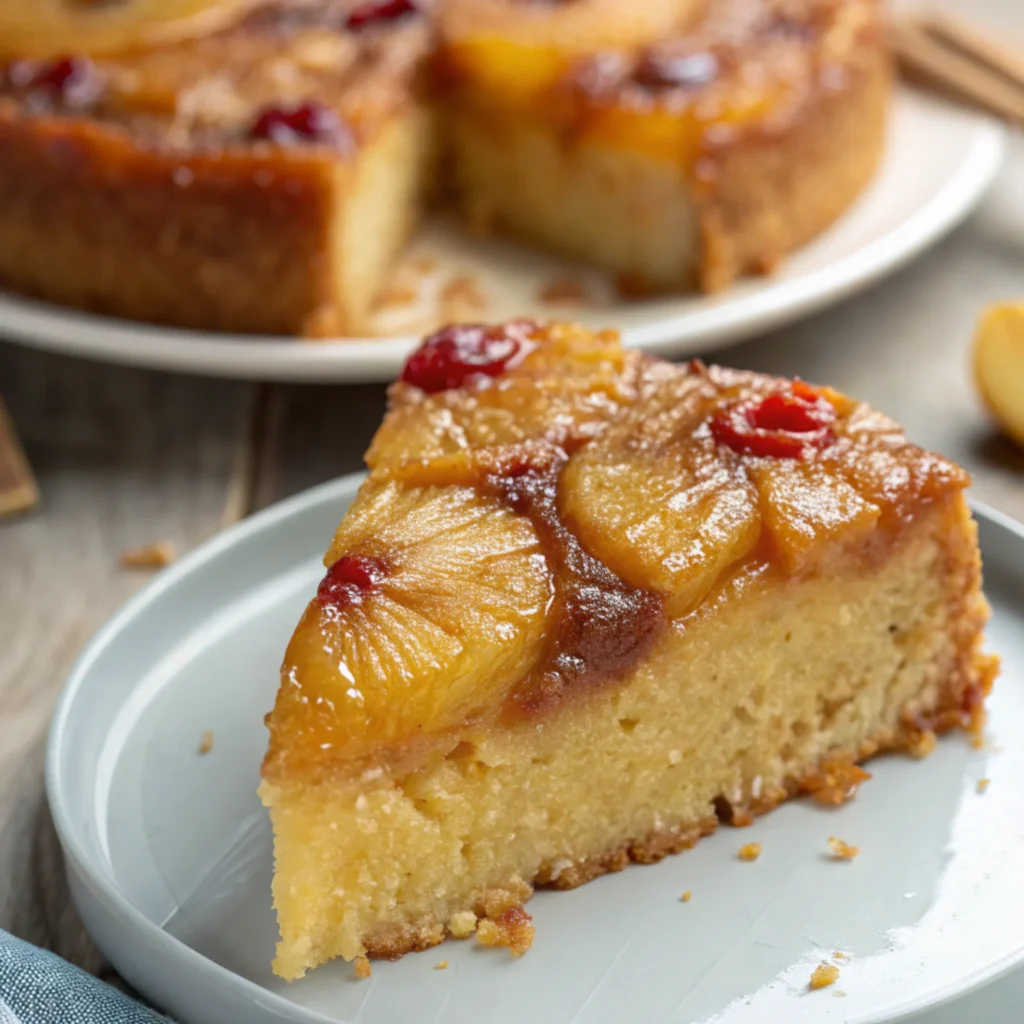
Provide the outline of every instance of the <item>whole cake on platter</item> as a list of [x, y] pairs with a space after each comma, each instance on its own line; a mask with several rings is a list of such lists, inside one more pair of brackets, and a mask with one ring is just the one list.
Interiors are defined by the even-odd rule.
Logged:
[[879, 0], [581, 0], [547, 3], [492, 0], [127, 0], [112, 4], [41, 0], [0, 5], [0, 285], [48, 300], [134, 319], [213, 330], [312, 335], [359, 333], [407, 241], [433, 203], [455, 201], [475, 227], [508, 232], [611, 271], [627, 294], [722, 288], [743, 273], [765, 270], [834, 221], [870, 179], [882, 152], [890, 78]]
[[808, 792], [825, 805], [843, 803], [868, 775], [858, 764], [879, 751], [927, 752], [939, 731], [980, 728], [996, 662], [980, 651], [986, 611], [975, 527], [963, 494], [969, 478], [959, 466], [910, 444], [894, 421], [827, 387], [704, 365], [674, 366], [622, 348], [614, 332], [519, 322], [449, 327], [423, 342], [391, 389], [389, 410], [367, 453], [369, 475], [327, 550], [326, 571], [285, 654], [261, 788], [275, 831], [274, 901], [282, 934], [274, 970], [291, 979], [332, 958], [394, 957], [476, 931], [481, 941], [523, 952], [533, 935], [524, 904], [537, 886], [572, 887], [632, 862], [649, 863], [690, 846], [724, 822], [742, 825], [790, 796]]

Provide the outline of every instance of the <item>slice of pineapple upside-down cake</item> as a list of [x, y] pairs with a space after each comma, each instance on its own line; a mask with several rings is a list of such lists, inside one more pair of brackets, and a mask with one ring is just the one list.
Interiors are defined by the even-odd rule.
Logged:
[[979, 651], [986, 613], [975, 527], [962, 494], [969, 477], [959, 467], [908, 442], [895, 422], [826, 387], [712, 367], [670, 365], [621, 348], [614, 333], [521, 322], [450, 327], [424, 342], [390, 392], [390, 409], [367, 454], [370, 473], [327, 550], [326, 572], [287, 649], [260, 789], [276, 830], [274, 896], [281, 934], [275, 970], [290, 979], [333, 957], [395, 957], [477, 929], [481, 941], [523, 951], [533, 934], [522, 905], [536, 886], [571, 887], [635, 861], [647, 863], [688, 847], [722, 820], [739, 825], [797, 792], [840, 804], [866, 775], [856, 764], [879, 750], [925, 751], [938, 730], [979, 727], [995, 664]]

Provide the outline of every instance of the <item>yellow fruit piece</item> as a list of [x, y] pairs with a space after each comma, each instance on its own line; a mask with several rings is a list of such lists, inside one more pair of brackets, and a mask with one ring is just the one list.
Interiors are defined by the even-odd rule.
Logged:
[[469, 488], [403, 488], [392, 482], [379, 487], [371, 481], [349, 512], [326, 558], [328, 566], [349, 553], [379, 558], [387, 565], [382, 581], [360, 600], [338, 605], [313, 598], [284, 656], [283, 685], [270, 721], [271, 747], [266, 769], [286, 763], [293, 769], [315, 772], [334, 761], [349, 761], [386, 743], [393, 746], [415, 741], [425, 731], [435, 733], [463, 722], [482, 707], [493, 707], [538, 657], [545, 617], [552, 593], [550, 574], [531, 524]]
[[789, 572], [796, 573], [813, 565], [818, 557], [837, 547], [837, 543], [874, 530], [880, 517], [879, 507], [863, 498], [852, 486], [819, 465], [796, 461], [777, 460], [751, 465], [749, 472], [761, 496], [760, 504], [764, 525], [773, 538], [775, 552]]
[[0, 58], [43, 58], [61, 56], [69, 53], [102, 56], [198, 36], [223, 27], [255, 5], [256, 0], [126, 0], [116, 3], [84, 3], [71, 0], [0, 0]]
[[697, 377], [683, 377], [667, 382], [643, 407], [631, 412], [570, 462], [563, 474], [560, 490], [561, 510], [586, 547], [630, 585], [652, 589], [665, 596], [667, 613], [675, 619], [694, 609], [730, 566], [744, 558], [757, 543], [761, 529], [756, 489], [736, 467], [740, 457], [717, 445], [703, 427], [714, 392]]
[[667, 37], [676, 29], [694, 21], [706, 8], [705, 0], [646, 0], [641, 6], [616, 0], [575, 0], [571, 3], [510, 3], [506, 0], [447, 0], [439, 6], [439, 23], [447, 61], [472, 87], [472, 92], [492, 102], [497, 96], [508, 105], [524, 104], [537, 97], [578, 57], [598, 51], [618, 50], [628, 51]]
[[973, 365], [975, 380], [985, 403], [1005, 433], [1019, 444], [1024, 446], [1024, 303], [1006, 303], [987, 308], [980, 321], [973, 341]]

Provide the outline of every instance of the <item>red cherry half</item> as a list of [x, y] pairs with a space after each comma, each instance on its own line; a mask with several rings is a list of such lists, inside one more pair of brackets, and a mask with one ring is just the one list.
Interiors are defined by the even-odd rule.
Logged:
[[381, 558], [351, 554], [340, 557], [328, 570], [318, 587], [317, 597], [321, 604], [342, 608], [361, 603], [366, 595], [382, 583], [388, 574], [387, 566]]
[[431, 394], [460, 386], [477, 377], [496, 377], [520, 362], [535, 347], [529, 337], [537, 327], [532, 321], [513, 321], [507, 324], [492, 326], [481, 324], [451, 325], [426, 338], [419, 348], [410, 356], [400, 377], [403, 382], [414, 385]]
[[359, 5], [350, 13], [345, 21], [345, 27], [353, 31], [357, 31], [380, 22], [393, 21], [418, 12], [417, 4], [412, 0], [368, 0], [370, 1]]
[[85, 106], [97, 98], [102, 86], [101, 75], [93, 62], [86, 57], [70, 55], [39, 63], [20, 61], [11, 66], [8, 73], [13, 85], [47, 93], [53, 98], [71, 106]]
[[803, 459], [812, 451], [827, 447], [835, 438], [836, 410], [823, 396], [801, 381], [794, 381], [789, 392], [779, 392], [757, 399], [748, 399], [726, 405], [711, 418], [711, 431], [716, 440], [738, 452], [768, 457]]
[[290, 106], [270, 106], [261, 111], [250, 129], [250, 138], [267, 140], [280, 145], [291, 145], [303, 142], [327, 142], [336, 143], [349, 140], [348, 131], [334, 111], [316, 102], [309, 101]]

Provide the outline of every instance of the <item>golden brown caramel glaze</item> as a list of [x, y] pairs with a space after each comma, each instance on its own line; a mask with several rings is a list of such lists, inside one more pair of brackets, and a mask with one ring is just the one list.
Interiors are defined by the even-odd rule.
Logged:
[[[964, 470], [909, 443], [895, 423], [831, 389], [697, 364], [682, 368], [623, 351], [612, 335], [556, 325], [534, 329], [531, 354], [500, 377], [478, 377], [464, 387], [429, 395], [406, 383], [393, 386], [390, 410], [368, 456], [372, 471], [327, 552], [328, 567], [351, 558], [351, 571], [340, 571], [345, 587], [372, 580], [358, 601], [312, 601], [287, 652], [264, 773], [271, 780], [281, 771], [362, 770], [384, 749], [398, 760], [447, 743], [460, 726], [510, 712], [546, 713], [563, 700], [609, 684], [636, 664], [669, 618], [673, 629], [685, 629], [688, 617], [781, 579], [826, 572], [831, 558], [857, 551], [866, 570], [927, 507], [956, 497], [969, 481]], [[713, 436], [712, 418], [735, 403], [772, 404], [794, 394], [831, 410], [829, 442], [782, 459], [737, 451]]]
[[261, 0], [121, 0], [115, 3], [97, 0], [33, 0], [29, 3], [10, 2], [0, 5], [0, 58], [52, 58], [74, 53], [97, 55], [155, 46], [207, 34], [239, 19]]
[[693, 164], [695, 178], [710, 185], [715, 177], [714, 155], [748, 135], [767, 137], [783, 132], [830, 92], [841, 92], [858, 73], [874, 65], [882, 35], [881, 10], [877, 0], [723, 0], [708, 7], [707, 17], [686, 32], [630, 54], [598, 54], [576, 65], [559, 85], [560, 102], [547, 105], [551, 115], [574, 125], [577, 133], [644, 147], [657, 156]]
[[353, 32], [345, 28], [345, 16], [359, 5], [356, 0], [314, 3], [303, 0], [279, 0], [245, 10], [235, 23], [197, 39], [96, 57], [93, 63], [101, 85], [84, 108], [73, 93], [68, 96], [32, 86], [33, 62], [9, 66], [0, 92], [22, 105], [28, 114], [79, 116], [86, 112], [94, 121], [130, 131], [138, 142], [158, 149], [213, 150], [260, 143], [248, 137], [262, 110], [314, 101], [337, 113], [346, 132], [338, 138], [319, 141], [343, 153], [347, 144], [372, 137], [387, 117], [412, 100], [415, 79], [429, 45], [429, 26], [424, 15], [412, 15]]
[[438, 25], [442, 42], [439, 57], [439, 77], [450, 82], [472, 81], [475, 87], [493, 88], [518, 103], [537, 99], [578, 58], [598, 50], [630, 51], [663, 38], [693, 23], [708, 5], [706, 0], [647, 0], [643, 3], [626, 4], [619, 0], [447, 0], [439, 0]]

